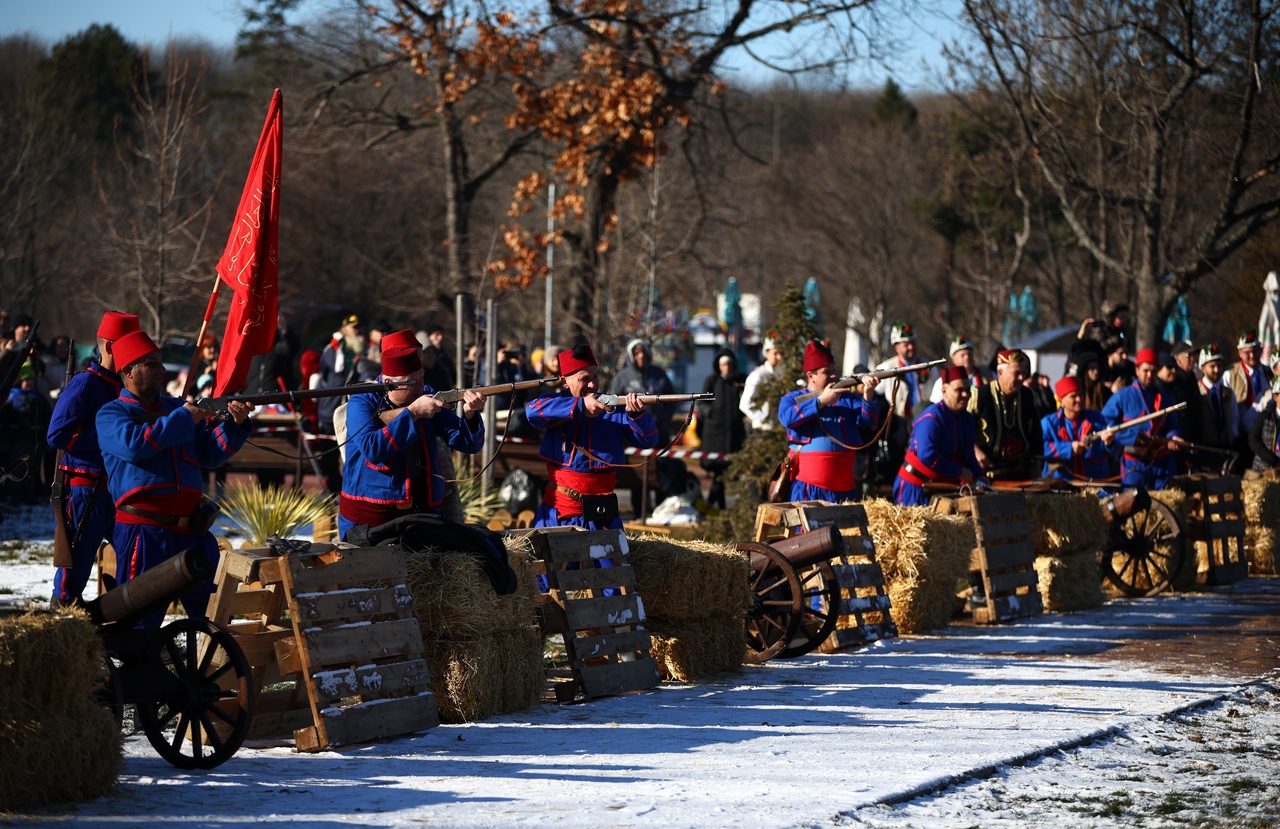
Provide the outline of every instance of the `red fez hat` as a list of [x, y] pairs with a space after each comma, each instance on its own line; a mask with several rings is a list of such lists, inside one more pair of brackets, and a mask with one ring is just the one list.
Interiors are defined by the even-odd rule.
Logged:
[[97, 337], [111, 341], [118, 340], [127, 334], [140, 330], [139, 318], [135, 315], [111, 311], [104, 313], [97, 331]]
[[419, 343], [413, 331], [409, 329], [405, 329], [384, 335], [380, 343], [381, 349], [384, 354], [388, 351], [400, 346], [418, 347]]
[[998, 352], [997, 364], [1011, 364], [1020, 361], [1023, 355], [1020, 349], [1006, 349]]
[[138, 330], [126, 334], [113, 342], [111, 351], [118, 369], [122, 369], [141, 359], [149, 354], [160, 350], [146, 332]]
[[382, 372], [383, 376], [402, 377], [410, 375], [422, 369], [422, 363], [416, 347], [408, 345], [399, 345], [382, 351]]
[[558, 357], [559, 368], [561, 376], [567, 376], [585, 368], [599, 365], [589, 345], [582, 344], [573, 348], [559, 352]]
[[967, 370], [961, 366], [948, 366], [940, 370], [940, 378], [943, 386], [957, 380], [968, 382], [968, 377]]
[[805, 348], [803, 363], [803, 372], [815, 371], [834, 362], [833, 356], [828, 348], [818, 341], [810, 341]]
[[1054, 388], [1056, 397], [1061, 400], [1071, 393], [1078, 393], [1080, 389], [1078, 381], [1074, 377], [1066, 376], [1056, 382]]
[[1138, 351], [1135, 360], [1135, 365], [1140, 365], [1145, 363], [1149, 363], [1153, 365], [1159, 365], [1159, 356], [1155, 349], [1149, 348], [1145, 348]]

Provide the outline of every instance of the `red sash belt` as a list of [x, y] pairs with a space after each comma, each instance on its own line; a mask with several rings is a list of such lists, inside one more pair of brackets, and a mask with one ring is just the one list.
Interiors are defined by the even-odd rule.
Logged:
[[106, 479], [105, 474], [85, 472], [72, 470], [62, 467], [64, 474], [64, 481], [67, 486], [84, 486], [93, 487], [105, 483]]
[[856, 482], [854, 468], [855, 452], [846, 450], [834, 452], [803, 451], [796, 454], [797, 466], [796, 480], [836, 492], [846, 492], [855, 488]]
[[945, 483], [955, 483], [956, 480], [941, 475], [927, 466], [912, 452], [908, 451], [905, 456], [904, 463], [899, 472], [899, 476], [909, 483], [919, 486], [924, 486], [926, 482]]
[[581, 500], [572, 495], [607, 495], [613, 493], [616, 487], [616, 471], [612, 470], [601, 472], [584, 472], [562, 468], [552, 464], [547, 465], [549, 482], [544, 491], [543, 503], [549, 507], [554, 508], [559, 516], [574, 516], [583, 514]]
[[[183, 532], [190, 532], [184, 527], [176, 526], [170, 522], [162, 519], [171, 517], [188, 518], [194, 515], [200, 503], [200, 494], [196, 492], [181, 492], [164, 495], [151, 495], [130, 498], [125, 504], [117, 505], [116, 518], [117, 523], [158, 526]], [[121, 507], [127, 506], [148, 513], [144, 515], [124, 511]]]

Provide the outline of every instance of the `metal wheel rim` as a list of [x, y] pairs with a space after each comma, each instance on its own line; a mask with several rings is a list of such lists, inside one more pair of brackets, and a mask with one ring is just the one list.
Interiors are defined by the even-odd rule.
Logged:
[[183, 769], [211, 769], [226, 761], [239, 749], [248, 731], [252, 714], [252, 681], [247, 660], [229, 632], [205, 620], [184, 619], [166, 625], [160, 632], [163, 642], [157, 658], [176, 683], [188, 690], [179, 700], [148, 699], [135, 703], [139, 718], [152, 747], [170, 764]]
[[1176, 516], [1168, 506], [1154, 499], [1146, 510], [1136, 511], [1114, 529], [1124, 540], [1118, 545], [1113, 545], [1104, 556], [1103, 569], [1107, 580], [1123, 594], [1132, 597], [1151, 597], [1165, 591], [1177, 580], [1185, 563], [1186, 556], [1184, 541]]
[[735, 543], [734, 549], [749, 555], [753, 552], [769, 558], [770, 564], [750, 575], [752, 591], [755, 596], [755, 605], [748, 611], [745, 621], [745, 632], [747, 651], [743, 661], [749, 664], [762, 663], [777, 655], [792, 641], [801, 622], [801, 582], [794, 569], [781, 553], [766, 544], [745, 541]]
[[801, 584], [801, 614], [800, 624], [789, 645], [779, 653], [779, 658], [793, 658], [807, 654], [818, 648], [835, 630], [839, 614], [840, 592], [838, 581], [833, 570], [827, 561], [797, 571]]

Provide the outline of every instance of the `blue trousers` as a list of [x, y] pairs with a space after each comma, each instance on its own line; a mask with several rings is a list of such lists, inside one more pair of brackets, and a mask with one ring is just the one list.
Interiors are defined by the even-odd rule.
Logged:
[[[623, 523], [620, 516], [607, 524], [585, 520], [583, 515], [560, 517], [556, 509], [544, 503], [539, 503], [532, 527], [576, 526], [591, 530], [623, 530]], [[546, 576], [537, 576], [537, 581], [540, 592], [545, 593], [549, 592], [549, 584]], [[594, 565], [601, 568], [609, 568], [614, 566], [611, 560], [597, 560]], [[615, 595], [617, 591], [611, 588], [602, 590], [603, 595]], [[580, 569], [575, 561], [564, 569]]]
[[[152, 525], [116, 523], [112, 541], [117, 553], [117, 583], [122, 584], [190, 548], [196, 547], [203, 551], [209, 559], [215, 574], [220, 558], [220, 551], [212, 534], [207, 531], [200, 537]], [[214, 591], [215, 584], [211, 581], [194, 587], [180, 597], [187, 615], [192, 618], [206, 618], [208, 602]], [[162, 608], [141, 621], [138, 627], [157, 628], [162, 625], [166, 608]]]
[[90, 486], [73, 486], [69, 488], [69, 502], [63, 506], [68, 519], [68, 531], [70, 540], [74, 541], [78, 527], [81, 527], [79, 540], [74, 545], [72, 551], [73, 566], [69, 568], [57, 568], [54, 575], [53, 588], [53, 597], [63, 601], [69, 601], [80, 598], [89, 578], [101, 542], [112, 537], [115, 523], [115, 509], [105, 485], [97, 488]]

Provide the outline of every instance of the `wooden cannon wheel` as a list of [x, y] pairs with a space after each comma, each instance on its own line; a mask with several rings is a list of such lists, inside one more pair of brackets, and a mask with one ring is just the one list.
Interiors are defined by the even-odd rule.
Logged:
[[1102, 552], [1100, 565], [1105, 579], [1127, 596], [1136, 597], [1154, 596], [1168, 589], [1178, 577], [1187, 557], [1184, 538], [1177, 517], [1165, 504], [1153, 499], [1146, 509], [1139, 510], [1109, 527], [1107, 541]]
[[825, 561], [799, 569], [801, 608], [800, 624], [790, 642], [778, 655], [783, 658], [792, 658], [807, 654], [818, 648], [833, 632], [838, 621], [840, 593], [838, 581], [829, 563]]
[[135, 699], [135, 707], [144, 731], [152, 745], [163, 758], [176, 767], [184, 769], [212, 769], [228, 759], [238, 750], [248, 732], [252, 714], [252, 681], [248, 662], [232, 635], [222, 627], [203, 619], [181, 619], [165, 626], [159, 631], [160, 641], [158, 687]]
[[751, 586], [754, 597], [753, 605], [748, 611], [745, 622], [747, 650], [744, 663], [762, 663], [775, 656], [791, 643], [801, 623], [801, 582], [793, 567], [781, 553], [766, 544], [748, 541], [735, 543], [734, 549], [750, 556], [754, 554], [764, 558], [765, 565], [751, 570]]

